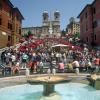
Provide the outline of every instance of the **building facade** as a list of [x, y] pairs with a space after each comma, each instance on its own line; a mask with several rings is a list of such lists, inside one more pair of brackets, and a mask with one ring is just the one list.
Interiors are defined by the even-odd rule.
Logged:
[[42, 21], [42, 25], [39, 27], [28, 27], [22, 28], [22, 34], [24, 34], [28, 32], [29, 31], [31, 31], [34, 36], [39, 37], [44, 37], [49, 36], [47, 37], [52, 36], [50, 37], [60, 36], [60, 15], [59, 11], [55, 11], [54, 14], [54, 20], [50, 19], [49, 17], [50, 17], [47, 11], [44, 11], [42, 15], [43, 20]]
[[80, 33], [80, 23], [76, 21], [75, 20], [72, 16], [69, 21], [70, 22], [67, 26], [67, 32], [73, 34]]
[[80, 18], [80, 27], [81, 33], [80, 31], [81, 35], [81, 40], [83, 40], [83, 42], [87, 43], [89, 45], [100, 45], [100, 0], [93, 0], [95, 1], [91, 3], [93, 4], [89, 4], [85, 6], [85, 7], [79, 15], [78, 17]]
[[19, 40], [21, 37], [21, 31], [22, 23], [22, 19], [24, 19], [22, 15], [18, 9], [19, 8], [14, 8], [13, 4], [8, 0], [0, 0], [0, 48], [2, 48], [8, 46], [13, 45], [19, 42]]

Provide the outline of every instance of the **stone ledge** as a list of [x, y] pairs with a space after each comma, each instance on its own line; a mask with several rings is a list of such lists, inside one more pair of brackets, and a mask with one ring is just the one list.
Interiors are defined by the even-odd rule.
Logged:
[[[2, 88], [15, 85], [23, 84], [27, 84], [27, 78], [24, 74], [23, 76], [19, 76], [7, 77], [0, 78], [0, 88]], [[66, 77], [69, 76], [72, 78], [73, 78], [72, 81], [73, 82], [81, 83], [88, 84], [88, 82], [86, 78], [87, 74], [81, 74], [77, 75], [72, 73], [73, 74], [69, 73], [71, 74], [68, 74], [64, 73], [66, 74], [62, 73], [60, 74], [55, 74], [58, 75], [66, 75]], [[48, 74], [36, 74], [34, 75], [29, 75], [33, 77], [34, 77], [43, 75], [44, 76]]]

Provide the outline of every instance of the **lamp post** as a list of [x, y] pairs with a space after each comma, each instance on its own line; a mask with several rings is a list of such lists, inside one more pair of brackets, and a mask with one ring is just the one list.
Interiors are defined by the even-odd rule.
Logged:
[[50, 23], [49, 32], [51, 36], [53, 32], [52, 28], [52, 24], [50, 20]]
[[52, 37], [53, 30], [52, 27], [52, 23], [51, 16], [51, 12], [50, 14], [50, 18], [49, 29], [50, 37]]

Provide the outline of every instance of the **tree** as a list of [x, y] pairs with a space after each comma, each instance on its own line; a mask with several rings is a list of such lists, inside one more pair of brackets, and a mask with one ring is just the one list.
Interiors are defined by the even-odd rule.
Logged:
[[76, 32], [78, 33], [75, 33], [73, 37], [76, 38], [80, 38], [80, 33]]
[[66, 35], [66, 31], [62, 30], [61, 32], [61, 36], [65, 36]]
[[33, 33], [29, 30], [28, 32], [28, 36], [31, 36], [32, 34]]
[[29, 38], [32, 34], [33, 35], [31, 31], [29, 30], [27, 33], [23, 34], [24, 39], [25, 38]]
[[73, 37], [73, 42], [75, 45], [78, 41], [80, 37], [80, 32], [79, 34], [78, 32], [74, 34]]

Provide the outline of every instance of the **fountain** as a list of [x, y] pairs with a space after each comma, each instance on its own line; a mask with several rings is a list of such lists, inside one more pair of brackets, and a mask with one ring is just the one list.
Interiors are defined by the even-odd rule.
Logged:
[[[54, 95], [48, 96], [43, 96], [43, 85], [38, 85], [40, 84], [36, 85], [25, 84], [19, 85], [6, 87], [4, 88], [0, 88], [0, 100], [100, 100], [100, 91], [98, 90], [96, 90], [90, 86], [86, 84], [78, 83], [74, 83], [71, 82], [67, 83], [59, 84], [55, 85], [57, 84], [54, 85], [55, 87], [56, 94], [55, 92]], [[36, 83], [32, 82], [34, 83], [30, 83], [33, 84], [38, 84]], [[5, 82], [4, 80], [4, 84], [6, 84]], [[9, 82], [10, 84], [12, 83], [10, 82]]]
[[68, 76], [62, 75], [48, 75], [44, 76], [41, 76], [37, 77], [39, 76], [35, 77], [30, 77], [32, 76], [28, 77], [27, 81], [28, 83], [33, 85], [34, 84], [42, 84], [43, 86], [43, 95], [45, 96], [49, 96], [54, 93], [55, 93], [55, 84], [63, 83], [71, 81], [71, 78], [66, 77]]

